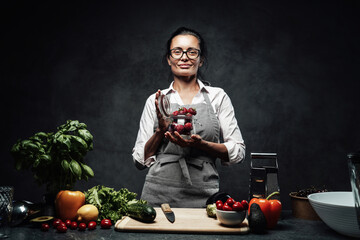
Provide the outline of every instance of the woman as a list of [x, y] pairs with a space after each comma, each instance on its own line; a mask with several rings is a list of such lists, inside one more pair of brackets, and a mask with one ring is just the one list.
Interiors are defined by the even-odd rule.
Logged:
[[[204, 207], [208, 198], [213, 194], [219, 191], [219, 177], [215, 163], [216, 158], [220, 158], [223, 165], [228, 165], [241, 162], [245, 154], [245, 147], [239, 127], [235, 118], [234, 109], [228, 95], [220, 88], [206, 86], [198, 77], [199, 68], [206, 62], [206, 51], [204, 39], [196, 31], [182, 27], [175, 31], [167, 42], [166, 59], [173, 75], [173, 81], [168, 89], [159, 90], [147, 99], [140, 121], [140, 127], [133, 152], [133, 158], [136, 166], [140, 169], [149, 167], [142, 193], [141, 198], [147, 200], [150, 205], [157, 206], [165, 202], [174, 207]], [[169, 124], [160, 113], [157, 99], [161, 93], [168, 96], [171, 106], [171, 112], [182, 107], [195, 108], [197, 112], [196, 133], [186, 140], [176, 131], [171, 134], [168, 130]], [[224, 143], [219, 142], [221, 136]]]

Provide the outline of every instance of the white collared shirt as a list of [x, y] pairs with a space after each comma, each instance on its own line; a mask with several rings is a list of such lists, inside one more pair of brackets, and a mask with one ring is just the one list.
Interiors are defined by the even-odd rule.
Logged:
[[[228, 165], [241, 162], [245, 156], [245, 146], [244, 141], [236, 120], [233, 106], [230, 99], [223, 89], [216, 87], [206, 86], [199, 80], [197, 79], [200, 89], [193, 99], [191, 104], [196, 104], [205, 102], [202, 92], [208, 95], [212, 106], [220, 124], [220, 130], [226, 147], [228, 152], [229, 162], [222, 162], [223, 165]], [[156, 156], [152, 156], [147, 159], [144, 159], [144, 150], [146, 142], [149, 140], [154, 133], [154, 123], [156, 118], [155, 93], [149, 96], [145, 104], [140, 121], [140, 125], [135, 145], [132, 152], [133, 160], [138, 162], [143, 165], [149, 166], [156, 160]], [[176, 103], [180, 105], [185, 105], [177, 91], [173, 87], [173, 81], [168, 88], [160, 91], [169, 97], [170, 103]]]

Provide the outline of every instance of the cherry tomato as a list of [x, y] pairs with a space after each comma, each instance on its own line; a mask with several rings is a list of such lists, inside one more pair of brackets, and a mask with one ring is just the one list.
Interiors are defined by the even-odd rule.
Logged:
[[224, 203], [220, 200], [218, 200], [217, 199], [216, 204], [221, 203], [222, 204]]
[[216, 208], [219, 210], [223, 210], [223, 203], [221, 202], [217, 203], [216, 204]]
[[96, 222], [95, 221], [91, 221], [90, 223], [89, 221], [88, 228], [89, 230], [93, 230], [96, 229]]
[[240, 202], [236, 201], [233, 205], [232, 207], [234, 211], [241, 211], [245, 210], [243, 206]]
[[87, 226], [86, 225], [85, 223], [81, 223], [78, 225], [79, 231], [85, 231]]
[[55, 228], [61, 223], [63, 222], [59, 219], [55, 219], [53, 222], [53, 227]]
[[71, 223], [71, 220], [66, 220], [65, 223], [66, 226], [69, 227], [70, 227]]
[[246, 200], [242, 200], [241, 203], [243, 206], [245, 210], [247, 210], [249, 206], [248, 202]]
[[[77, 229], [78, 225], [77, 222], [73, 221], [74, 222], [71, 222], [70, 228], [73, 230]], [[85, 227], [86, 229], [86, 226]]]
[[228, 211], [232, 211], [233, 210], [231, 206], [229, 206], [227, 202], [223, 205], [223, 209], [221, 210]]
[[50, 227], [49, 224], [45, 223], [44, 222], [41, 226], [41, 230], [44, 231], [48, 231]]
[[234, 199], [230, 197], [230, 199], [229, 197], [226, 202], [231, 208], [232, 206], [235, 202], [235, 200]]
[[61, 233], [65, 233], [67, 230], [67, 228], [65, 224], [61, 224], [57, 226], [57, 231]]
[[100, 224], [101, 224], [101, 228], [106, 229], [107, 229], [111, 228], [112, 224], [110, 219], [103, 219]]

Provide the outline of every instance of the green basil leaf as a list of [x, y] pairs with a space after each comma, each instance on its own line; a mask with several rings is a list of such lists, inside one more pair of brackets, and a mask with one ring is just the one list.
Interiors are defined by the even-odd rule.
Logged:
[[51, 160], [51, 156], [46, 154], [43, 154], [38, 157], [43, 161], [48, 162], [52, 161]]
[[79, 129], [78, 132], [79, 136], [87, 142], [89, 142], [93, 140], [93, 137], [89, 131], [85, 129]]
[[81, 177], [82, 171], [80, 166], [78, 162], [74, 160], [71, 160], [70, 165], [70, 169], [74, 176], [78, 178], [80, 181]]
[[37, 158], [33, 164], [34, 169], [35, 168], [38, 167], [39, 163], [40, 165], [40, 160], [38, 157], [38, 160]]
[[93, 171], [88, 165], [84, 164], [81, 163], [81, 168], [82, 166], [83, 173], [85, 173], [85, 176], [94, 177], [94, 173]]
[[86, 152], [88, 147], [87, 143], [80, 137], [76, 136], [71, 136], [71, 139], [74, 144], [78, 150]]
[[84, 123], [79, 123], [78, 128], [81, 129], [86, 129], [87, 127], [88, 126]]
[[63, 159], [65, 160], [62, 160], [61, 165], [64, 171], [64, 172], [69, 173], [70, 171], [70, 165], [67, 160]]

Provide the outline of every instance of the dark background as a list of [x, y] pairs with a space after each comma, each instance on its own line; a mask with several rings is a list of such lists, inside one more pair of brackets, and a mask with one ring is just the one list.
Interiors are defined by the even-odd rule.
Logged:
[[143, 1], [68, 1], [28, 2], [9, 1], [1, 6], [2, 18], [2, 42], [1, 53], [3, 62], [1, 74], [2, 96], [2, 124], [0, 185], [15, 185], [15, 198], [39, 202], [46, 188], [35, 185], [30, 171], [16, 172], [9, 151], [18, 138], [27, 138], [40, 131], [51, 132], [68, 119], [76, 119], [87, 124], [90, 131], [94, 136], [94, 150], [87, 155], [86, 162], [94, 169], [95, 177], [87, 182], [78, 182], [75, 189], [84, 190], [99, 184], [117, 189], [124, 187], [140, 194], [146, 173], [135, 168], [131, 155], [137, 134], [139, 121], [146, 98], [158, 89], [168, 88], [169, 82], [169, 69], [162, 62], [165, 43], [172, 32], [179, 26], [194, 28], [202, 34], [208, 45], [209, 61], [204, 73], [206, 80], [225, 90], [232, 100], [236, 116], [247, 147], [246, 160], [241, 164], [229, 167], [219, 166], [222, 190], [237, 198], [248, 199], [250, 152], [278, 152], [280, 184], [284, 209], [290, 209], [289, 192], [312, 186], [320, 187], [324, 185], [331, 190], [350, 190], [346, 153], [360, 149], [359, 79], [359, 15], [359, 1]]

